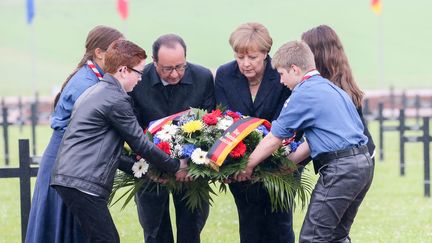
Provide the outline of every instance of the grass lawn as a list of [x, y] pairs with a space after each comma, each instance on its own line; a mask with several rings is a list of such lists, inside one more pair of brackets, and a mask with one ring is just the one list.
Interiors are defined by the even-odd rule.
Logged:
[[[420, 144], [408, 144], [406, 158], [407, 165], [405, 177], [400, 177], [398, 168], [399, 158], [398, 133], [386, 133], [385, 138], [385, 161], [376, 163], [374, 182], [359, 211], [351, 231], [352, 242], [430, 242], [432, 238], [432, 199], [423, 197], [423, 152]], [[206, 243], [239, 242], [237, 213], [233, 199], [230, 193], [226, 193], [214, 198], [214, 204], [211, 209], [209, 218], [202, 234], [202, 242]], [[20, 242], [19, 186], [17, 179], [1, 179], [0, 202], [0, 221], [2, 225], [0, 229], [0, 242]], [[120, 209], [121, 205], [115, 205], [111, 210], [121, 238], [122, 242], [141, 242], [143, 238], [141, 228], [138, 221], [135, 205], [131, 203], [124, 211]], [[50, 133], [48, 127], [40, 127], [38, 131], [39, 135], [38, 151], [42, 151], [48, 141]], [[294, 229], [298, 237], [305, 211], [296, 208], [294, 218]], [[378, 137], [377, 123], [373, 122], [370, 127], [374, 137]], [[22, 136], [27, 138], [30, 133], [26, 128]], [[12, 137], [18, 138], [18, 131], [12, 131]], [[11, 147], [15, 149], [12, 154], [17, 155], [16, 144]], [[307, 173], [311, 173], [312, 169], [309, 165]], [[13, 160], [16, 165], [17, 157], [13, 156]]]
[[[304, 31], [320, 24], [328, 24], [335, 28], [342, 40], [356, 78], [363, 89], [386, 88], [392, 84], [397, 88], [430, 88], [432, 80], [430, 69], [430, 59], [432, 36], [429, 26], [432, 1], [421, 0], [411, 3], [401, 0], [383, 1], [383, 13], [379, 30], [379, 18], [373, 14], [369, 7], [370, 1], [288, 1], [284, 0], [264, 1], [225, 0], [213, 1], [190, 0], [186, 1], [130, 1], [130, 16], [125, 23], [120, 20], [115, 8], [115, 1], [93, 0], [65, 0], [61, 1], [45, 0], [36, 1], [36, 15], [32, 26], [25, 25], [25, 1], [1, 0], [0, 5], [0, 51], [3, 55], [0, 59], [0, 96], [31, 95], [34, 88], [44, 95], [50, 95], [53, 89], [60, 86], [82, 56], [84, 40], [87, 33], [93, 26], [100, 24], [112, 26], [124, 32], [127, 38], [144, 47], [151, 57], [151, 45], [158, 36], [168, 33], [177, 33], [184, 38], [188, 46], [187, 56], [189, 61], [214, 69], [234, 58], [228, 43], [229, 36], [236, 26], [245, 22], [261, 22], [269, 29], [274, 41], [271, 53], [288, 40], [298, 39]], [[423, 153], [421, 144], [407, 144], [406, 161], [406, 177], [399, 177], [399, 146], [397, 133], [385, 134], [385, 161], [376, 163], [374, 182], [359, 211], [351, 231], [352, 242], [432, 242], [432, 199], [423, 197]], [[214, 198], [214, 204], [202, 236], [202, 243], [221, 242], [239, 242], [237, 213], [231, 193], [227, 193]], [[17, 179], [0, 179], [0, 242], [21, 242], [19, 202], [19, 183]], [[112, 207], [111, 211], [119, 231], [122, 242], [142, 242], [143, 237], [133, 202], [124, 210], [120, 210], [120, 205]], [[30, 130], [27, 126], [21, 134], [16, 127], [10, 130], [10, 144], [12, 167], [18, 164], [18, 138], [30, 138]], [[41, 126], [37, 130], [38, 154], [45, 149], [51, 134], [49, 127]], [[305, 212], [296, 208], [294, 218], [294, 229], [298, 237]], [[378, 81], [379, 54], [382, 54], [384, 80]], [[371, 130], [378, 145], [377, 122], [371, 123]], [[0, 165], [3, 165], [3, 140], [0, 139]], [[382, 49], [378, 50], [378, 37], [382, 36]], [[309, 165], [307, 174], [314, 170]]]

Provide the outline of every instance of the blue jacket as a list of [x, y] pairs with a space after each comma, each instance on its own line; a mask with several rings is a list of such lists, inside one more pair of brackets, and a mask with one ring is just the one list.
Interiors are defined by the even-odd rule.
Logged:
[[[94, 72], [86, 64], [73, 75], [62, 92], [51, 118], [51, 127], [55, 130], [64, 130], [68, 126], [70, 119], [72, 110], [74, 105], [76, 101], [83, 92], [90, 87], [96, 84], [99, 80]], [[103, 75], [102, 69], [96, 64], [95, 64], [99, 72]]]

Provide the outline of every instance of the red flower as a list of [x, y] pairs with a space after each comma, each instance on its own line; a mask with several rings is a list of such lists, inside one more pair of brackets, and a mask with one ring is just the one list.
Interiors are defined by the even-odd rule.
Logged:
[[217, 109], [215, 110], [214, 110], [209, 114], [211, 114], [217, 117], [221, 117], [222, 115], [222, 114], [221, 110]]
[[227, 115], [233, 118], [235, 122], [236, 121], [239, 120], [241, 118], [239, 114], [235, 112], [231, 111], [227, 111], [226, 114]]
[[293, 136], [287, 139], [284, 139], [282, 142], [284, 146], [286, 146], [293, 142], [294, 141], [295, 141], [296, 136], [296, 132], [294, 132]]
[[239, 158], [243, 157], [246, 151], [246, 145], [242, 142], [244, 141], [240, 141], [234, 149], [230, 152], [230, 156], [233, 158]]
[[216, 125], [218, 121], [216, 116], [211, 113], [207, 114], [202, 117], [202, 119], [205, 124], [210, 126], [211, 125]]
[[166, 153], [166, 154], [170, 155], [171, 154], [170, 145], [168, 142], [161, 142], [156, 145], [156, 146]]
[[270, 122], [266, 120], [263, 122], [263, 124], [266, 128], [269, 132], [271, 130], [271, 126], [272, 126]]

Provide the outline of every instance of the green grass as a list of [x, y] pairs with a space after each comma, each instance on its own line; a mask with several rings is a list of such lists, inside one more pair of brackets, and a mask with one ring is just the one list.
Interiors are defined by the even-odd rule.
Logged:
[[[382, 45], [384, 80], [378, 82], [378, 19], [370, 10], [368, 1], [286, 1], [282, 0], [266, 1], [231, 1], [227, 0], [211, 1], [190, 0], [186, 1], [130, 1], [130, 16], [126, 23], [120, 21], [113, 1], [93, 0], [65, 0], [61, 1], [45, 0], [36, 1], [36, 15], [32, 27], [25, 24], [24, 1], [2, 0], [0, 4], [0, 51], [3, 55], [0, 59], [0, 96], [31, 95], [34, 88], [44, 95], [50, 95], [53, 88], [60, 86], [82, 56], [85, 36], [92, 27], [98, 24], [113, 26], [123, 31], [129, 39], [137, 43], [150, 52], [152, 42], [160, 35], [167, 33], [178, 33], [184, 38], [188, 46], [187, 60], [215, 69], [220, 65], [234, 58], [228, 43], [229, 34], [241, 23], [252, 21], [260, 22], [267, 26], [274, 40], [272, 54], [286, 41], [300, 38], [301, 32], [320, 24], [328, 24], [335, 28], [343, 42], [355, 76], [362, 89], [376, 89], [393, 85], [398, 88], [431, 88], [432, 75], [429, 69], [432, 33], [429, 29], [431, 2], [426, 0], [411, 2], [401, 0], [383, 1], [382, 30]], [[421, 145], [408, 145], [406, 177], [398, 176], [399, 147], [397, 134], [385, 134], [385, 162], [377, 162], [373, 184], [361, 207], [350, 234], [354, 242], [428, 242], [432, 237], [432, 199], [423, 197], [423, 162]], [[215, 202], [202, 236], [202, 242], [238, 242], [238, 219], [232, 196], [228, 193], [215, 198]], [[0, 179], [0, 223], [0, 242], [20, 242], [19, 183], [17, 179]], [[123, 212], [118, 205], [111, 210], [123, 242], [142, 242], [142, 231], [137, 218], [135, 206], [131, 204]], [[28, 126], [21, 135], [17, 129], [11, 129], [11, 160], [14, 165], [18, 164], [17, 139], [21, 137], [30, 137]], [[49, 127], [38, 127], [38, 153], [44, 150], [51, 133]], [[305, 213], [296, 209], [294, 220], [295, 231], [298, 236]], [[377, 141], [377, 124], [373, 123], [371, 129]], [[0, 165], [5, 160], [0, 152]], [[0, 138], [1, 152], [4, 146]]]
[[[10, 166], [18, 166], [19, 157], [18, 150], [18, 139], [27, 139], [31, 140], [31, 126], [23, 126], [22, 130], [17, 126], [9, 126], [8, 130], [9, 136], [9, 146]], [[37, 126], [36, 131], [36, 138], [37, 144], [36, 151], [37, 155], [41, 155], [48, 143], [52, 132], [51, 128], [48, 126]], [[1, 136], [0, 141], [0, 167], [5, 164], [4, 151], [5, 151], [3, 133], [4, 131], [2, 126], [0, 129]], [[33, 149], [32, 147], [32, 143], [30, 140], [30, 152], [32, 153]]]
[[[429, 242], [432, 237], [432, 198], [423, 198], [423, 153], [421, 144], [407, 144], [406, 157], [407, 166], [405, 178], [399, 176], [399, 150], [398, 133], [385, 133], [385, 161], [376, 163], [375, 177], [371, 188], [360, 208], [350, 234], [354, 242]], [[209, 218], [202, 234], [202, 242], [208, 243], [239, 242], [237, 213], [233, 199], [230, 193], [226, 193], [214, 198], [215, 202], [211, 209]], [[20, 242], [19, 186], [17, 179], [1, 179], [0, 183], [2, 190], [0, 190], [0, 221], [2, 225], [0, 229], [0, 242]], [[111, 210], [121, 238], [122, 242], [141, 242], [143, 238], [142, 231], [138, 221], [135, 205], [131, 203], [125, 210], [121, 210], [121, 203], [114, 206]], [[38, 151], [42, 151], [46, 145], [50, 133], [48, 127], [40, 127], [38, 131], [40, 135], [39, 137]], [[297, 209], [294, 216], [294, 229], [298, 237], [305, 211]], [[373, 122], [370, 127], [377, 143], [378, 132], [377, 123]], [[30, 134], [27, 128], [22, 137], [26, 137]], [[13, 131], [13, 137], [18, 138], [18, 131]], [[311, 173], [312, 169], [309, 165], [307, 173]], [[13, 154], [17, 153], [15, 144]], [[17, 164], [16, 155], [13, 161]]]
[[[215, 69], [220, 65], [234, 58], [228, 42], [229, 35], [239, 24], [251, 21], [260, 22], [267, 26], [274, 40], [272, 54], [285, 42], [299, 38], [304, 31], [320, 24], [328, 24], [335, 28], [342, 40], [350, 60], [355, 76], [363, 89], [386, 88], [391, 85], [401, 88], [420, 88], [431, 87], [432, 76], [429, 70], [430, 62], [428, 53], [432, 53], [432, 31], [427, 31], [430, 20], [429, 11], [432, 7], [432, 1], [421, 0], [410, 3], [403, 0], [384, 1], [382, 20], [382, 51], [378, 52], [378, 17], [373, 14], [369, 5], [371, 1], [346, 1], [342, 0], [324, 1], [315, 0], [307, 1], [288, 1], [284, 0], [262, 1], [229, 0], [209, 1], [192, 0], [184, 1], [167, 0], [163, 1], [130, 1], [130, 16], [126, 22], [121, 21], [116, 11], [115, 1], [93, 0], [68, 0], [58, 1], [46, 0], [36, 1], [36, 15], [32, 25], [28, 26], [25, 21], [24, 1], [2, 0], [0, 4], [0, 51], [2, 55], [0, 62], [0, 95], [30, 95], [34, 86], [43, 95], [50, 95], [53, 88], [60, 86], [82, 56], [85, 37], [88, 31], [97, 24], [110, 25], [123, 31], [129, 39], [136, 42], [150, 52], [152, 43], [158, 36], [168, 33], [179, 33], [188, 44], [188, 60]], [[383, 53], [383, 81], [378, 81], [378, 53]]]

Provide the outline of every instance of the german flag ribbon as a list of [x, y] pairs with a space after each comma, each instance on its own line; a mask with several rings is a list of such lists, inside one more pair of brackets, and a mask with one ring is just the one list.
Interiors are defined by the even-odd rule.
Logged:
[[187, 109], [189, 110], [182, 111], [174, 114], [157, 120], [151, 123], [148, 128], [148, 132], [149, 132], [153, 135], [158, 131], [165, 125], [172, 122], [175, 119], [191, 111], [191, 109]]
[[265, 119], [256, 118], [252, 117], [241, 119], [231, 125], [224, 133], [212, 146], [207, 154], [207, 156], [211, 162], [218, 166], [221, 166], [226, 158], [232, 150], [241, 141], [247, 136], [256, 128], [264, 122], [265, 122]]

